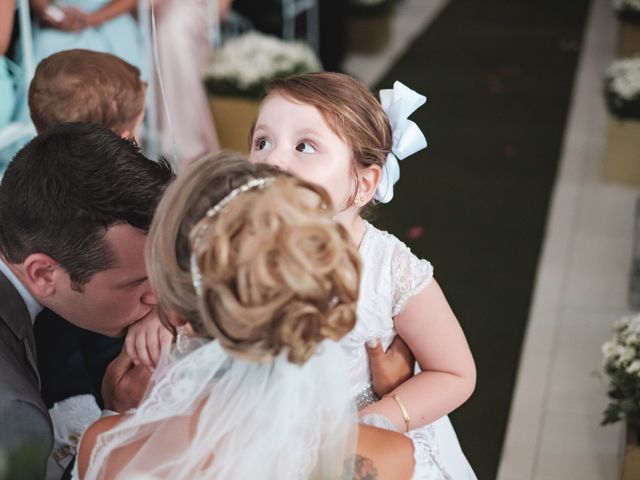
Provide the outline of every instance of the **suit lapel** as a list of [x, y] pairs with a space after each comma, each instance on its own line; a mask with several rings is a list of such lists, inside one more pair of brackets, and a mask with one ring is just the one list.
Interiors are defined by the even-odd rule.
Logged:
[[37, 362], [35, 345], [35, 341], [34, 336], [32, 331], [31, 334], [24, 338], [23, 342], [24, 344], [26, 355], [29, 361], [30, 365], [32, 369], [35, 374], [38, 381], [38, 388], [40, 391], [41, 383], [39, 373], [37, 367]]
[[0, 274], [0, 310], [0, 321], [4, 322], [18, 339], [23, 343], [25, 350], [26, 356], [35, 375], [40, 386], [40, 379], [37, 367], [34, 331], [29, 312], [21, 296], [7, 277], [1, 271]]

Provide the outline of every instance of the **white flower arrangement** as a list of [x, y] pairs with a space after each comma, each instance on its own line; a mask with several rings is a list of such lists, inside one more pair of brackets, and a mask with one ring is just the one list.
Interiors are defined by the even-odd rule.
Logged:
[[616, 11], [621, 11], [626, 9], [633, 10], [640, 12], [640, 0], [613, 0], [613, 6]]
[[616, 322], [613, 328], [613, 338], [602, 345], [603, 368], [609, 382], [608, 388], [609, 404], [604, 412], [603, 424], [615, 423], [620, 420], [626, 420], [628, 426], [640, 433], [640, 313], [632, 316], [627, 316]]
[[636, 23], [640, 22], [640, 0], [613, 0], [613, 7], [616, 13], [620, 20]]
[[264, 86], [273, 79], [304, 72], [321, 70], [321, 64], [313, 51], [306, 43], [299, 41], [285, 41], [273, 36], [267, 35], [257, 32], [250, 32], [229, 40], [215, 52], [212, 63], [205, 75], [204, 81], [208, 91], [213, 95], [222, 95], [259, 98], [264, 94]]
[[607, 104], [611, 113], [618, 117], [640, 119], [640, 56], [632, 57], [615, 60], [606, 70], [604, 84], [604, 91]]

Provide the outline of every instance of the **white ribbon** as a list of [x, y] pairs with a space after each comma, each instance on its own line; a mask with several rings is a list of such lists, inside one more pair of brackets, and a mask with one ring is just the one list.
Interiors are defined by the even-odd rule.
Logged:
[[392, 133], [392, 147], [382, 171], [380, 182], [373, 198], [382, 203], [388, 203], [393, 197], [393, 187], [400, 177], [399, 161], [427, 147], [426, 138], [418, 126], [407, 118], [426, 102], [426, 97], [409, 88], [397, 80], [391, 89], [380, 90], [380, 99], [382, 107], [389, 119]]

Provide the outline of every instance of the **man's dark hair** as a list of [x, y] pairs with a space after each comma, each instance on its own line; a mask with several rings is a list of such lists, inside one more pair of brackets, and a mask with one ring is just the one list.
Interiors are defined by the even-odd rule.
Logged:
[[36, 137], [19, 151], [9, 165], [0, 184], [0, 250], [10, 263], [22, 263], [31, 253], [45, 253], [57, 261], [70, 276], [73, 288], [79, 290], [97, 272], [110, 268], [113, 263], [113, 255], [104, 239], [107, 229], [114, 224], [128, 224], [143, 231], [148, 231], [157, 204], [165, 187], [174, 176], [166, 161], [154, 162], [143, 155], [135, 143], [120, 137], [108, 129], [88, 123], [65, 123], [56, 126]]

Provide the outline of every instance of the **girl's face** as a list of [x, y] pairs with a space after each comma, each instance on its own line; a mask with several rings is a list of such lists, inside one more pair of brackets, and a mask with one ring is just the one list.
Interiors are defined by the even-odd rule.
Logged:
[[253, 135], [249, 160], [253, 163], [267, 163], [325, 188], [329, 194], [336, 210], [343, 210], [350, 207], [355, 188], [355, 181], [351, 149], [327, 124], [318, 110], [313, 106], [296, 102], [277, 94], [271, 94], [262, 102]]

